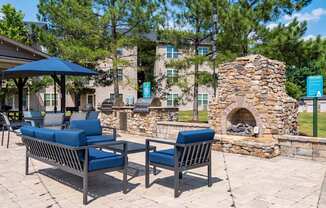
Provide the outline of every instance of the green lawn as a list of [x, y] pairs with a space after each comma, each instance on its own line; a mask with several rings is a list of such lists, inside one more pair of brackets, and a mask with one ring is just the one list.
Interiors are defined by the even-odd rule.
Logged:
[[[300, 134], [310, 136], [312, 136], [312, 113], [308, 113], [304, 112], [306, 113], [301, 113], [300, 112], [298, 121], [299, 123], [299, 128]], [[322, 113], [318, 113], [318, 136], [321, 137], [326, 137], [326, 112]], [[191, 122], [192, 120], [192, 111], [180, 111], [179, 114], [179, 121], [186, 122]], [[208, 120], [208, 115], [207, 111], [203, 111], [199, 112], [199, 118], [200, 122], [207, 122]]]
[[[299, 130], [302, 135], [305, 135], [312, 136], [312, 113], [308, 113], [304, 112], [299, 114], [299, 121], [298, 119], [299, 125]], [[321, 137], [326, 137], [326, 112], [322, 112], [324, 113], [318, 113], [318, 136]]]
[[[186, 122], [191, 122], [192, 120], [192, 111], [179, 111], [179, 120], [177, 121]], [[208, 120], [208, 112], [206, 111], [200, 111], [199, 114], [199, 121], [202, 122], [206, 122], [207, 124]]]

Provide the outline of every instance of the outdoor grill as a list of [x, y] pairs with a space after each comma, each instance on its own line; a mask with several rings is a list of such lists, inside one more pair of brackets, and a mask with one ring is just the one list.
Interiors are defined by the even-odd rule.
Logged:
[[161, 106], [161, 104], [160, 99], [156, 97], [151, 97], [153, 98], [139, 98], [135, 104], [134, 107], [133, 112], [140, 113], [149, 113], [149, 107], [157, 107]]
[[109, 98], [104, 100], [99, 108], [101, 111], [106, 112], [111, 112], [113, 111], [112, 106], [113, 108], [113, 103], [112, 99]]

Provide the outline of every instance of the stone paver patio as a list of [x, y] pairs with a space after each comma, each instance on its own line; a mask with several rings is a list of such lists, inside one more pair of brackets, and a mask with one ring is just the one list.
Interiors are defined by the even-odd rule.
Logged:
[[[90, 178], [90, 193], [94, 198], [87, 207], [130, 207], [135, 208], [139, 207], [146, 208], [162, 207], [166, 208], [179, 207], [217, 207], [221, 208], [230, 207], [235, 201], [235, 207], [242, 208], [315, 208], [320, 200], [319, 207], [326, 207], [326, 200], [321, 193], [326, 193], [326, 189], [321, 189], [326, 168], [326, 164], [322, 162], [281, 157], [267, 160], [253, 157], [230, 154], [223, 154], [219, 152], [213, 152], [213, 187], [207, 188], [206, 169], [199, 169], [186, 173], [184, 180], [184, 191], [178, 199], [173, 198], [173, 181], [172, 172], [165, 170], [160, 170], [157, 176], [151, 175], [151, 182], [154, 182], [148, 190], [144, 188], [144, 153], [129, 155], [129, 162], [131, 167], [129, 171], [129, 193], [125, 195], [121, 193], [121, 184], [122, 174], [118, 172], [113, 172]], [[31, 160], [30, 175], [24, 176], [24, 157], [25, 147], [19, 144], [20, 138], [12, 136], [10, 148], [0, 147], [0, 207], [36, 207], [82, 207], [82, 182], [81, 178], [62, 172], [35, 160]], [[145, 138], [123, 135], [120, 139], [132, 140], [143, 143]], [[231, 186], [231, 193], [229, 186], [229, 181]]]

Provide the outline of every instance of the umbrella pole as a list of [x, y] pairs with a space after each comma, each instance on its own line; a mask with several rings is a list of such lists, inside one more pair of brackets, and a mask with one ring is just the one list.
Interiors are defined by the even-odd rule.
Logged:
[[66, 99], [66, 95], [65, 80], [65, 75], [61, 75], [60, 87], [61, 93], [61, 112], [65, 113], [63, 112], [65, 112]]
[[56, 114], [57, 110], [57, 98], [56, 85], [56, 81], [54, 78], [54, 111]]

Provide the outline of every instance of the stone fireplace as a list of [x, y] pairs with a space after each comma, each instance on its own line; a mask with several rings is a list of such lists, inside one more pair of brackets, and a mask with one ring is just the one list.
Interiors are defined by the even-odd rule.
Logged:
[[237, 58], [235, 61], [219, 66], [218, 94], [214, 100], [210, 103], [209, 122], [218, 134], [227, 134], [244, 136], [280, 134], [297, 134], [297, 121], [298, 107], [297, 102], [286, 94], [285, 85], [285, 65], [281, 62], [268, 59], [260, 55], [253, 55], [245, 57]]

